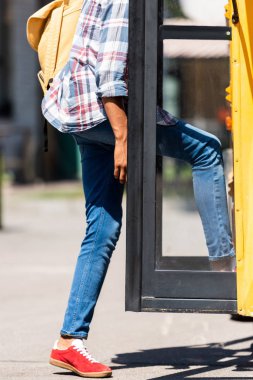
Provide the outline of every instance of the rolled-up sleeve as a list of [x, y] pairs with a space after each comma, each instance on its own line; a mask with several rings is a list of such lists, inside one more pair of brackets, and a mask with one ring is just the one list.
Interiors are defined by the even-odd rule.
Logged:
[[97, 97], [107, 97], [128, 96], [127, 81], [127, 66], [128, 44], [128, 15], [129, 9], [128, 0], [109, 0], [102, 10], [101, 19], [101, 26], [99, 43], [99, 47], [96, 68]]

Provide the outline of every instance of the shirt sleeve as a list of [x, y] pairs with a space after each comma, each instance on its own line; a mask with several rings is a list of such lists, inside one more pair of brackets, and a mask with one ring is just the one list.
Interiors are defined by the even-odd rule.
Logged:
[[102, 11], [101, 18], [101, 26], [99, 44], [99, 48], [96, 67], [96, 75], [97, 93], [98, 97], [114, 97], [121, 96], [125, 97], [128, 95], [127, 82], [127, 66], [128, 44], [128, 13], [129, 11], [128, 0], [109, 0]]

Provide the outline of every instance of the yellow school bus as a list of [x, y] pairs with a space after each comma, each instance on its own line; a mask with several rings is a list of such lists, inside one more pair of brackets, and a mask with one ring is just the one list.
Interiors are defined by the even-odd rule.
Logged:
[[253, 316], [253, 168], [253, 80], [252, 76], [253, 70], [253, 25], [252, 21], [253, 11], [253, 2], [250, 0], [230, 1], [226, 8], [226, 14], [229, 24], [232, 29], [232, 38], [230, 50], [230, 62], [231, 78], [229, 100], [231, 101], [232, 119], [232, 131], [234, 158], [234, 202], [236, 247], [237, 263], [237, 302], [239, 314]]

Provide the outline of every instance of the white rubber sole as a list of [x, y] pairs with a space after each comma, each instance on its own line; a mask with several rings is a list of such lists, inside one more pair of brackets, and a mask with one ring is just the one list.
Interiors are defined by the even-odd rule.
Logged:
[[70, 365], [61, 361], [60, 361], [50, 358], [49, 363], [54, 366], [66, 369], [71, 371], [77, 374], [82, 377], [91, 378], [102, 378], [111, 377], [112, 373], [112, 371], [96, 372], [89, 372], [87, 373], [78, 371], [77, 369]]

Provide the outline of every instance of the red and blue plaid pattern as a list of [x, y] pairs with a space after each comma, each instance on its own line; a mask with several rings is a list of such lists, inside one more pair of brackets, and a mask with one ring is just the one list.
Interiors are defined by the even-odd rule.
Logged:
[[[120, 96], [127, 97], [128, 93], [127, 86], [127, 65], [128, 43], [128, 16], [129, 0], [85, 0], [74, 39], [69, 61], [63, 69], [55, 78], [42, 103], [42, 111], [44, 116], [50, 124], [62, 132], [79, 132], [93, 127], [107, 119], [101, 99], [103, 97], [115, 97]], [[158, 109], [157, 116], [158, 123], [175, 124], [176, 119], [165, 111]]]

